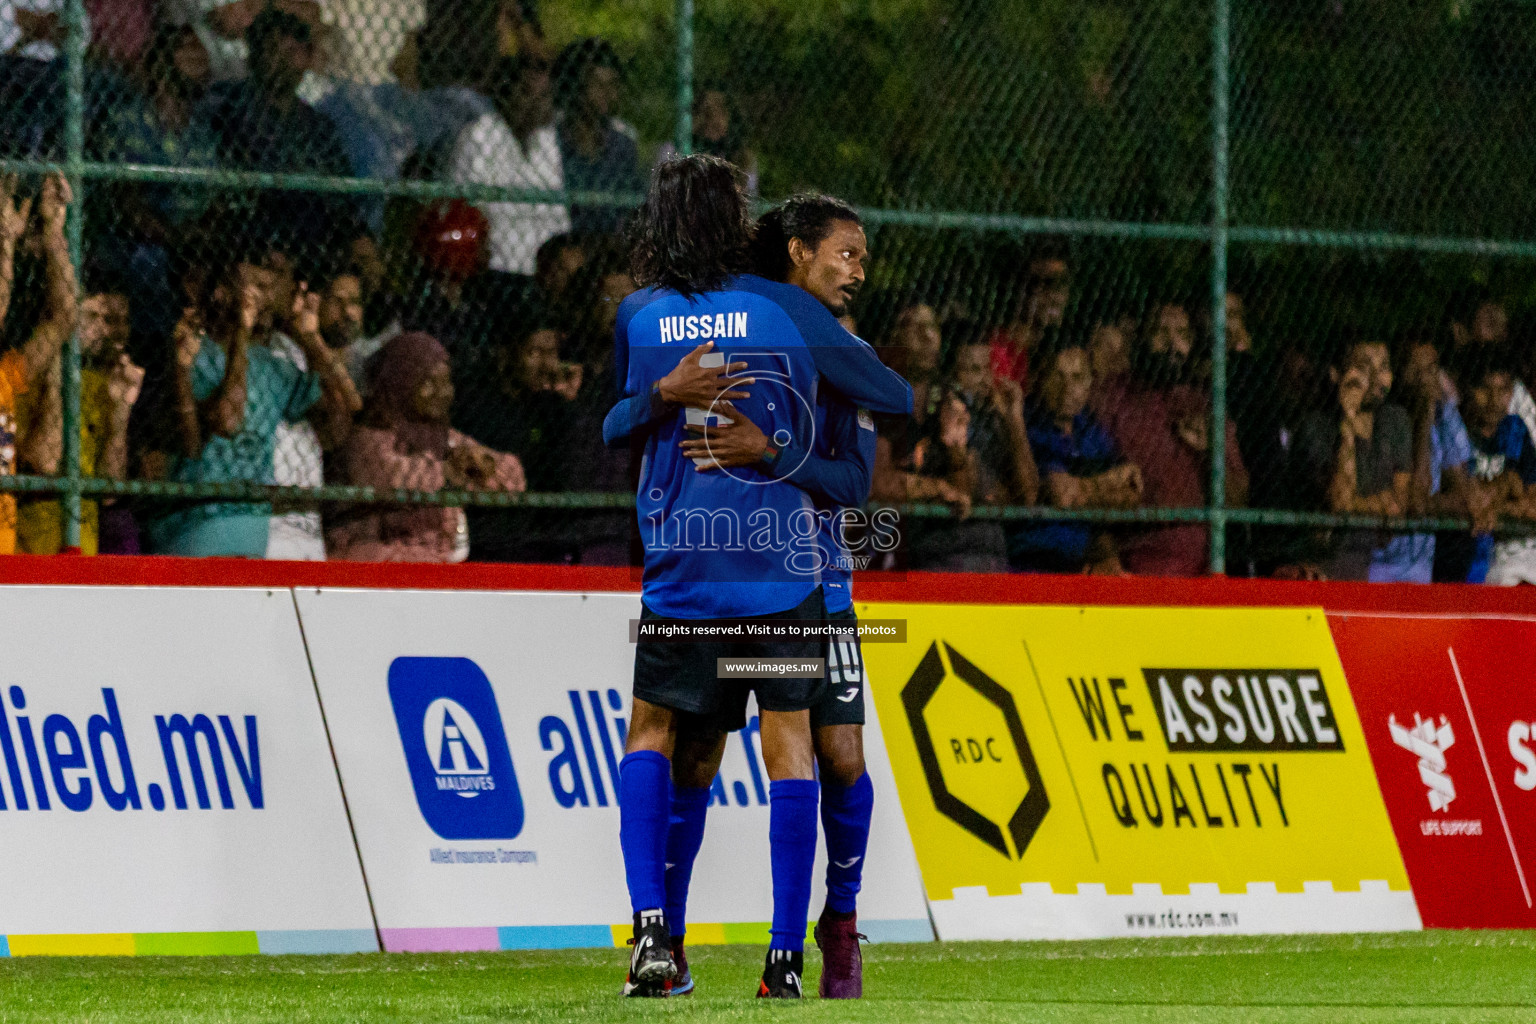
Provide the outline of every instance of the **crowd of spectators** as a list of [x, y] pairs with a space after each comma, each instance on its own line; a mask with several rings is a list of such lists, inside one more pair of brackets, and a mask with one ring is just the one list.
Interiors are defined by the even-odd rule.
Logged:
[[[1021, 301], [1009, 323], [989, 331], [941, 312], [943, 296], [902, 301], [883, 342], [916, 393], [916, 416], [884, 425], [878, 449], [873, 496], [882, 502], [949, 504], [958, 520], [911, 523], [909, 555], [916, 568], [1197, 576], [1209, 566], [1209, 530], [1200, 523], [1097, 525], [1077, 519], [975, 517], [977, 506], [1045, 506], [1058, 509], [1198, 509], [1208, 504], [1212, 477], [1210, 328], [1194, 297], [1154, 293], [1137, 311], [1076, 318], [1068, 250], [1048, 241], [1019, 263]], [[1279, 339], [1267, 345], [1250, 334], [1242, 295], [1226, 296], [1229, 407], [1224, 450], [1225, 505], [1370, 517], [1440, 517], [1470, 520], [1471, 531], [1403, 534], [1375, 528], [1230, 530], [1231, 572], [1299, 578], [1413, 582], [1536, 583], [1536, 539], [1494, 539], [1499, 526], [1536, 520], [1536, 413], [1504, 300], [1488, 295], [1466, 299], [1436, 328], [1389, 338], [1360, 335], [1338, 346], [1333, 360], [1319, 360], [1316, 349]]]
[[[392, 0], [380, 18], [381, 0], [87, 0], [87, 155], [110, 162], [519, 188], [536, 194], [512, 200], [420, 200], [288, 187], [237, 189], [156, 179], [100, 183], [78, 204], [62, 178], [0, 180], [0, 472], [56, 474], [64, 451], [60, 347], [77, 330], [82, 350], [80, 468], [95, 477], [310, 487], [346, 483], [384, 489], [624, 493], [632, 487], [630, 455], [601, 446], [601, 422], [616, 393], [610, 339], [619, 304], [634, 288], [621, 242], [627, 197], [642, 191], [649, 172], [636, 131], [624, 121], [625, 63], [602, 38], [548, 45], [534, 0]], [[916, 414], [881, 424], [872, 495], [877, 502], [950, 506], [952, 517], [907, 519], [899, 558], [919, 569], [1198, 575], [1208, 566], [1209, 532], [1199, 521], [1112, 525], [1072, 517], [1081, 511], [1204, 507], [1212, 479], [1210, 327], [1202, 298], [1154, 288], [1136, 304], [1106, 310], [1081, 301], [1070, 247], [1046, 238], [1017, 258], [1012, 302], [985, 316], [946, 293], [893, 285], [857, 309], [869, 338], [914, 385]], [[1384, 517], [1444, 516], [1470, 519], [1473, 531], [1397, 535], [1375, 529], [1233, 531], [1233, 572], [1350, 579], [1536, 582], [1536, 540], [1493, 538], [1499, 524], [1536, 519], [1536, 403], [1499, 297], [1471, 301], [1417, 335], [1352, 337], [1331, 360], [1290, 340], [1252, 337], [1242, 295], [1227, 296], [1229, 418], [1225, 440], [1225, 504]], [[633, 528], [628, 511], [104, 500], [84, 502], [81, 550], [300, 559], [629, 563]], [[63, 62], [60, 0], [0, 0], [0, 147], [6, 155], [54, 159], [61, 147]], [[734, 160], [755, 192], [757, 164], [728, 91], [708, 84], [697, 91], [694, 148]], [[59, 502], [0, 496], [0, 552], [54, 553], [64, 542]], [[78, 286], [64, 227], [71, 203], [83, 207], [86, 254]], [[1036, 507], [1029, 519], [976, 515], [986, 506]]]

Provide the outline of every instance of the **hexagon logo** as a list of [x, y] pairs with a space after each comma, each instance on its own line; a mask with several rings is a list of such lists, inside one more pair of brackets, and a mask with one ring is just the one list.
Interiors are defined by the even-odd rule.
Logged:
[[945, 643], [934, 642], [903, 689], [902, 699], [928, 786], [939, 811], [1007, 858], [1021, 858], [1049, 809], [1049, 800], [1012, 694]]

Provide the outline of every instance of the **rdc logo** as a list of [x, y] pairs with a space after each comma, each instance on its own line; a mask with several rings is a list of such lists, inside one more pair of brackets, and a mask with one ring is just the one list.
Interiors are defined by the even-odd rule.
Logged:
[[441, 838], [452, 840], [515, 838], [523, 828], [524, 810], [498, 706], [489, 681], [478, 665], [466, 658], [401, 657], [393, 660], [388, 673], [388, 688], [417, 802], [425, 821]]

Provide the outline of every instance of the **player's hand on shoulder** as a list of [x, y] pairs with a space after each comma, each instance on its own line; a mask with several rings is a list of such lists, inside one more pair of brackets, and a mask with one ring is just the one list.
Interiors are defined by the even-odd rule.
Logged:
[[713, 340], [700, 345], [683, 358], [678, 365], [661, 380], [659, 387], [662, 399], [673, 404], [709, 409], [719, 400], [729, 401], [748, 397], [748, 392], [741, 388], [756, 382], [752, 377], [733, 377], [748, 368], [745, 361], [706, 367], [700, 363], [714, 348]]

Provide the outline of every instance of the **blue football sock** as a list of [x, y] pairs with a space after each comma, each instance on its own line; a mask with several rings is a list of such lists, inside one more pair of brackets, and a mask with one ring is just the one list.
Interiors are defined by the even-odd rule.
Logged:
[[662, 908], [665, 904], [665, 860], [671, 792], [670, 761], [655, 751], [636, 751], [624, 757], [619, 767], [620, 840], [633, 913]]
[[771, 949], [803, 952], [808, 917], [810, 893], [816, 848], [817, 802], [819, 787], [814, 780], [785, 779], [770, 782], [770, 822], [769, 829], [773, 899], [773, 919], [771, 929]]
[[686, 930], [686, 906], [692, 870], [701, 846], [704, 833], [707, 807], [710, 799], [710, 788], [673, 788], [665, 857], [666, 920], [674, 939], [683, 938]]
[[848, 914], [855, 911], [857, 896], [861, 889], [862, 875], [869, 837], [873, 804], [873, 787], [867, 772], [847, 788], [823, 781], [821, 796], [821, 819], [826, 841], [828, 861], [826, 879], [827, 907], [837, 914]]

